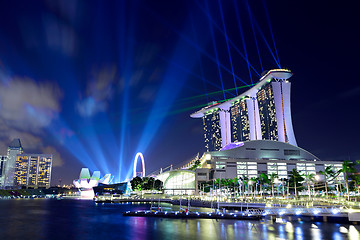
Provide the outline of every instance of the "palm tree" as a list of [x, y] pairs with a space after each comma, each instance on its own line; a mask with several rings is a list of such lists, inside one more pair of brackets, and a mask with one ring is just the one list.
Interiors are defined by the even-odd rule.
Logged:
[[309, 200], [311, 200], [311, 196], [310, 183], [313, 182], [314, 182], [315, 178], [315, 174], [313, 173], [307, 173], [303, 176], [305, 177], [306, 184], [307, 182], [308, 188]]
[[285, 198], [285, 188], [284, 190], [285, 185], [288, 181], [288, 179], [286, 178], [282, 178], [280, 179], [282, 186], [283, 198]]
[[290, 174], [289, 181], [291, 183], [293, 183], [294, 187], [295, 194], [295, 198], [297, 198], [297, 186], [299, 186], [299, 185], [303, 180], [304, 182], [304, 179], [300, 173], [298, 172], [296, 168], [292, 169], [292, 170]]
[[236, 191], [236, 186], [238, 190], [238, 188], [237, 186], [239, 185], [239, 178], [235, 177], [233, 180], [234, 188], [234, 196], [237, 196], [238, 195], [238, 191], [237, 189]]
[[269, 175], [271, 183], [272, 191], [272, 198], [274, 198], [274, 180], [278, 178], [278, 174], [276, 173], [273, 173], [269, 174]]
[[258, 178], [259, 186], [260, 186], [260, 190], [261, 198], [263, 197], [263, 191], [265, 188], [265, 184], [268, 184], [269, 182], [268, 176], [264, 173], [261, 173]]
[[356, 172], [355, 165], [356, 164], [350, 161], [347, 160], [343, 162], [342, 167], [343, 168], [338, 171], [340, 174], [341, 172], [344, 173], [345, 181], [346, 185], [347, 195], [348, 201], [349, 199], [349, 189], [348, 178], [347, 174]]
[[351, 176], [350, 174], [350, 177], [352, 180], [355, 186], [355, 188], [359, 195], [360, 176], [360, 175], [356, 174], [352, 174]]
[[253, 184], [256, 184], [257, 180], [255, 177], [253, 177], [249, 180], [249, 184], [251, 185], [251, 193], [253, 194], [253, 198], [255, 196], [255, 192], [253, 186]]
[[334, 178], [335, 176], [335, 171], [334, 171], [332, 166], [327, 166], [324, 171], [319, 171], [319, 175], [320, 174], [324, 175], [325, 188], [326, 194], [326, 198], [328, 198], [328, 189], [327, 182], [330, 178]]
[[246, 197], [245, 190], [247, 189], [248, 191], [248, 187], [249, 179], [248, 177], [243, 175], [242, 179], [243, 181], [243, 185], [244, 193], [245, 199]]

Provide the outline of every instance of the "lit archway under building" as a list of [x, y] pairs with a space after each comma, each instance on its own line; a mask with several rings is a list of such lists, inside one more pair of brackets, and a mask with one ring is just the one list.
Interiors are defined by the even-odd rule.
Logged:
[[168, 171], [160, 174], [155, 177], [163, 182], [164, 189], [164, 193], [166, 194], [177, 195], [190, 195], [195, 193], [195, 173], [194, 171], [186, 170], [176, 170], [172, 171]]

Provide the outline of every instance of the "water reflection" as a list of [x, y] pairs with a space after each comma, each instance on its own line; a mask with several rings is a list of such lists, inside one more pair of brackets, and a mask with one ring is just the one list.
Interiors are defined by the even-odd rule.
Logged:
[[60, 201], [43, 199], [43, 200], [22, 201], [0, 200], [0, 233], [1, 239], [89, 239], [99, 238], [108, 239], [174, 239], [267, 239], [271, 240], [284, 239], [294, 240], [309, 239], [348, 239], [352, 240], [360, 239], [359, 227], [355, 225], [341, 224], [279, 221], [275, 222], [269, 221], [245, 221], [202, 219], [172, 219], [129, 217], [122, 217], [121, 211], [147, 209], [150, 205], [136, 204], [112, 204], [96, 205], [91, 201], [82, 201], [66, 200]]

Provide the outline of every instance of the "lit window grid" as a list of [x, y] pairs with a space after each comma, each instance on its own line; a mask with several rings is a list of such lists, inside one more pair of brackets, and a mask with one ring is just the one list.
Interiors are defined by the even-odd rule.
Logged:
[[296, 166], [296, 168], [300, 174], [304, 175], [308, 174], [312, 174], [316, 175], [315, 163], [314, 165], [314, 163], [297, 163]]
[[278, 141], [277, 121], [276, 117], [275, 102], [274, 96], [271, 83], [267, 85], [262, 88], [262, 89], [257, 92], [257, 98], [258, 102], [260, 119], [261, 127], [262, 138], [264, 139]]
[[237, 162], [237, 176], [238, 178], [242, 178], [244, 176], [248, 177], [250, 179], [254, 177], [255, 179], [258, 175], [258, 171], [257, 164], [256, 162]]
[[220, 126], [220, 117], [219, 115], [218, 110], [216, 111], [206, 115], [204, 115], [203, 120], [204, 129], [205, 145], [207, 151], [216, 151], [221, 149], [222, 145], [221, 133]]
[[242, 101], [234, 102], [230, 108], [231, 122], [231, 134], [232, 142], [247, 141], [251, 140], [250, 139], [250, 127], [249, 122], [247, 105], [245, 100]]
[[[325, 164], [324, 166], [325, 168], [329, 166], [331, 166], [335, 173], [336, 172], [337, 172], [342, 169], [342, 164]], [[344, 174], [342, 173], [340, 173], [335, 179], [335, 181], [330, 181], [329, 184], [332, 184], [336, 182], [344, 182], [345, 180]]]
[[16, 185], [23, 186], [39, 186], [50, 187], [50, 181], [52, 158], [50, 157], [42, 157], [38, 155], [33, 156], [18, 156], [16, 162], [15, 181]]
[[267, 163], [267, 173], [270, 174], [277, 174], [279, 179], [286, 178], [287, 180], [288, 176], [287, 171], [287, 167], [286, 163], [280, 163], [270, 162], [272, 163]]

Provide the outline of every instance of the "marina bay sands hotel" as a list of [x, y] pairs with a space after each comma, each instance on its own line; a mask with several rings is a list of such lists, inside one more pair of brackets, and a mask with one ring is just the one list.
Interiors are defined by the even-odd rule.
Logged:
[[[311, 153], [299, 147], [295, 139], [291, 116], [290, 95], [291, 84], [288, 79], [293, 75], [291, 71], [286, 69], [274, 69], [266, 72], [254, 86], [240, 95], [221, 103], [214, 102], [189, 116], [193, 118], [201, 118], [203, 122], [205, 146], [206, 152], [199, 158], [193, 159], [191, 163], [173, 171], [163, 172], [156, 177], [163, 181], [165, 192], [172, 194], [191, 194], [199, 191], [199, 183], [220, 178], [234, 179], [236, 177], [240, 179], [246, 178], [255, 178], [262, 174], [277, 174], [278, 179], [287, 179], [295, 168], [301, 174], [317, 174], [321, 171], [325, 171], [326, 167], [331, 166], [335, 172], [342, 168], [342, 161], [323, 161]], [[201, 165], [193, 171], [188, 168], [199, 159]], [[336, 182], [344, 182], [344, 175], [340, 174], [337, 178]], [[335, 184], [334, 180], [327, 184]]]
[[288, 80], [292, 75], [291, 71], [286, 69], [275, 69], [269, 71], [261, 77], [259, 82], [249, 90], [234, 98], [222, 103], [214, 103], [192, 114], [191, 117], [196, 118], [202, 118], [205, 132], [205, 146], [207, 151], [217, 151], [231, 143], [255, 140], [268, 140], [284, 142], [297, 146], [296, 140], [294, 134], [292, 124], [290, 104], [290, 90], [291, 84]]
[[[311, 153], [299, 147], [296, 141], [292, 124], [290, 98], [291, 83], [288, 79], [294, 74], [288, 69], [273, 69], [264, 73], [257, 84], [240, 95], [221, 103], [215, 102], [190, 115], [193, 118], [202, 118], [203, 122], [205, 146], [206, 151], [201, 159], [202, 169], [198, 169], [196, 178], [198, 182], [216, 178], [231, 178], [244, 176], [255, 177], [262, 173], [270, 174], [275, 173], [281, 178], [287, 178], [294, 167], [301, 173], [312, 173], [317, 174], [328, 166], [333, 166], [336, 170], [341, 168], [342, 161], [322, 161]], [[343, 180], [343, 176], [339, 176], [339, 180]]]

